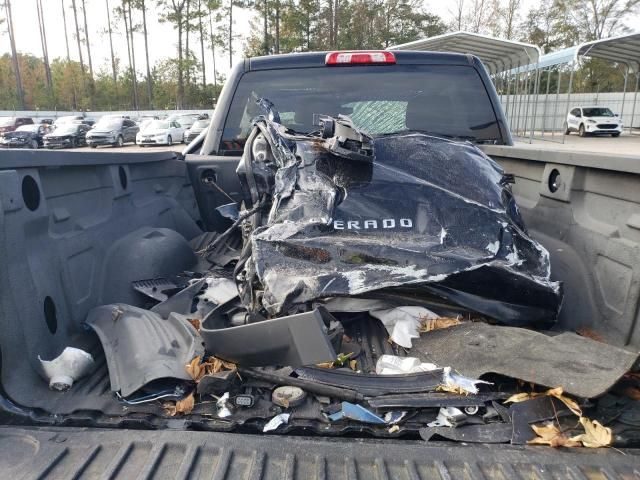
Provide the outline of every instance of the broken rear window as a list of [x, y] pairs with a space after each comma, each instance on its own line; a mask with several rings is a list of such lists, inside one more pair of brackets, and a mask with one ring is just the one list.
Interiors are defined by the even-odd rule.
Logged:
[[256, 99], [265, 97], [278, 106], [282, 124], [296, 132], [307, 133], [314, 131], [313, 114], [346, 115], [352, 119], [356, 127], [372, 135], [389, 134], [413, 130], [481, 142], [502, 142], [495, 113], [478, 72], [472, 66], [428, 65], [397, 65], [393, 67], [368, 66], [344, 68], [323, 68], [284, 69], [248, 72], [242, 77], [235, 93], [225, 125], [220, 150], [240, 154], [245, 141], [252, 128], [252, 119], [261, 113], [256, 104]]

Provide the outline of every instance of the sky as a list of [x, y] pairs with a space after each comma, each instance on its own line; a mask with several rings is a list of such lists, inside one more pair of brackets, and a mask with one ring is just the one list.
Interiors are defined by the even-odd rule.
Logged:
[[[106, 0], [84, 0], [87, 7], [87, 19], [94, 70], [110, 71], [110, 51], [107, 31]], [[12, 0], [12, 7], [17, 50], [21, 52], [42, 56], [42, 50], [37, 25], [36, 0]], [[159, 60], [176, 55], [177, 35], [170, 24], [159, 23], [154, 0], [147, 0], [147, 19], [150, 42], [150, 59], [152, 66]], [[61, 6], [61, 0], [42, 0], [45, 16], [45, 27], [47, 31], [49, 54], [51, 60], [57, 57], [65, 58], [66, 54]], [[247, 10], [234, 8], [235, 29], [242, 38], [234, 42], [234, 62], [241, 60], [244, 47], [243, 38], [249, 35], [252, 13]], [[127, 64], [126, 42], [123, 25], [112, 18], [112, 22], [116, 28], [113, 34], [115, 53], [121, 58], [121, 65]], [[453, 2], [442, 0], [426, 0], [425, 5], [433, 13], [438, 14], [446, 23], [453, 18]], [[77, 60], [78, 56], [71, 0], [64, 0], [67, 13], [67, 25], [72, 58]], [[134, 41], [136, 56], [136, 67], [140, 74], [144, 74], [144, 39], [142, 33], [134, 34]], [[229, 70], [228, 52], [216, 54], [218, 71], [225, 73]], [[10, 51], [9, 38], [4, 27], [0, 32], [0, 54]], [[208, 81], [212, 82], [212, 60], [210, 50], [206, 50], [205, 57]], [[536, 0], [523, 0], [523, 10], [526, 11], [536, 4]], [[194, 35], [193, 51], [199, 56], [199, 39]], [[112, 8], [119, 4], [119, 0], [108, 0]], [[83, 26], [83, 18], [79, 12], [78, 22]], [[142, 21], [134, 14], [134, 23]], [[77, 5], [81, 5], [82, 0], [76, 0]]]

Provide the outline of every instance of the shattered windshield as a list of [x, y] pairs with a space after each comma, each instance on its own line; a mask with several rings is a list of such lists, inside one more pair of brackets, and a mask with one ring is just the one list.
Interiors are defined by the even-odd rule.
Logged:
[[260, 113], [256, 103], [257, 98], [267, 98], [278, 108], [283, 125], [297, 132], [306, 133], [314, 131], [313, 114], [348, 115], [356, 127], [372, 135], [389, 134], [411, 131], [419, 131], [482, 142], [491, 141], [502, 142], [494, 111], [480, 77], [474, 68], [465, 66], [425, 65], [397, 65], [392, 68], [364, 67], [338, 69], [332, 68], [312, 68], [289, 70], [253, 71], [243, 76], [236, 91], [224, 129], [221, 150], [240, 152], [252, 127], [251, 120]]

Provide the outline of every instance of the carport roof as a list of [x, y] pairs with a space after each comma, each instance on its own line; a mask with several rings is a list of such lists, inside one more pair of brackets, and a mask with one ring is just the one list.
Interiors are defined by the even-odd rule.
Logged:
[[[640, 31], [629, 34], [598, 40], [581, 44], [546, 54], [540, 57], [537, 68], [545, 68], [561, 64], [568, 64], [581, 57], [598, 58], [624, 64], [628, 66], [637, 72], [640, 70]], [[536, 65], [529, 65], [525, 70], [529, 70], [536, 67]]]
[[389, 47], [388, 50], [438, 51], [471, 54], [479, 57], [489, 70], [493, 74], [512, 69], [519, 66], [537, 63], [541, 53], [540, 48], [534, 45], [510, 40], [502, 39], [464, 31], [450, 33]]

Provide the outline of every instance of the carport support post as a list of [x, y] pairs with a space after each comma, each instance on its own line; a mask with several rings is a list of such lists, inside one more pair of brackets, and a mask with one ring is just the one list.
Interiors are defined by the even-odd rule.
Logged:
[[[558, 68], [558, 80], [557, 87], [556, 96], [554, 104], [553, 123], [552, 128], [552, 139], [554, 139], [555, 135], [555, 127], [557, 120], [557, 109], [559, 100], [559, 96], [561, 80], [561, 68]], [[561, 143], [564, 143], [564, 139], [563, 137], [563, 142]]]
[[518, 62], [518, 67], [516, 81], [518, 105], [517, 106], [517, 116], [515, 132], [516, 130], [516, 136], [519, 136], [520, 119], [522, 99], [522, 82], [520, 68], [520, 62]]
[[[571, 69], [568, 88], [567, 101], [567, 106], [564, 117], [566, 119], [570, 110], [571, 102], [572, 84], [574, 75], [575, 65], [575, 60], [571, 62]], [[565, 139], [563, 134], [563, 141], [562, 143], [564, 144]]]
[[[538, 63], [536, 63], [535, 73], [534, 90], [534, 95], [535, 95], [533, 104], [532, 117], [532, 122], [530, 128], [529, 143], [532, 143], [536, 122], [538, 106], [538, 92], [540, 76], [540, 72], [538, 67]], [[527, 110], [527, 124], [528, 122], [528, 108]]]
[[547, 75], [546, 90], [544, 103], [543, 110], [542, 133], [543, 137], [546, 130], [546, 123], [547, 109], [549, 93], [550, 85], [550, 81], [551, 69], [550, 66], [547, 70]]
[[531, 74], [527, 70], [525, 81], [525, 91], [526, 99], [525, 112], [525, 116], [523, 120], [523, 124], [522, 137], [526, 136], [528, 123], [528, 116], [530, 97], [529, 89], [530, 79]]
[[513, 64], [511, 62], [511, 68], [507, 73], [507, 99], [506, 114], [508, 118], [510, 129], [511, 127], [511, 117], [510, 108], [512, 103], [511, 94], [511, 76], [512, 78], [511, 72], [513, 68]]
[[634, 99], [633, 101], [631, 119], [629, 125], [629, 134], [632, 134], [633, 123], [635, 116], [635, 111], [636, 107], [638, 90], [639, 86], [640, 78], [640, 71], [636, 71], [636, 75], [635, 73], [636, 78], [634, 95]]
[[620, 114], [620, 119], [623, 120], [625, 101], [627, 84], [628, 80], [628, 75], [630, 67], [628, 67], [630, 66], [625, 64], [625, 71], [624, 80], [623, 91], [622, 104]]

